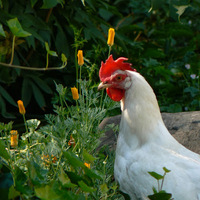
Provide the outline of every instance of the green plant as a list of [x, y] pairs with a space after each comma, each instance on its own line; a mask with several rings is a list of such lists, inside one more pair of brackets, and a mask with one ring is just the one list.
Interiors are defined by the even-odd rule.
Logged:
[[[161, 175], [155, 172], [148, 172], [152, 177], [156, 179], [158, 184], [158, 188], [153, 187], [153, 193], [154, 193], [153, 195], [149, 195], [148, 198], [151, 200], [172, 200], [172, 195], [163, 190], [164, 179], [165, 179], [166, 174], [170, 172], [170, 170], [169, 170], [165, 167], [163, 167], [164, 173], [165, 174]], [[161, 180], [161, 184], [160, 182]]]
[[[19, 142], [15, 142], [11, 145], [9, 132], [18, 133], [9, 125], [2, 125], [2, 134], [0, 146], [2, 150], [0, 153], [2, 160], [2, 165], [8, 168], [13, 180], [9, 185], [4, 194], [8, 199], [18, 197], [31, 199], [37, 197], [41, 199], [105, 199], [117, 197], [117, 186], [115, 182], [108, 186], [108, 182], [112, 182], [111, 175], [107, 175], [106, 169], [108, 157], [108, 154], [106, 158], [96, 150], [99, 145], [99, 139], [102, 133], [98, 128], [100, 121], [102, 121], [106, 114], [106, 104], [111, 110], [117, 107], [114, 103], [109, 103], [110, 99], [106, 97], [105, 99], [100, 98], [100, 93], [96, 91], [96, 88], [91, 88], [90, 82], [81, 79], [81, 67], [77, 73], [80, 74], [80, 79], [76, 80], [79, 90], [76, 88], [71, 88], [73, 101], [75, 101], [73, 106], [68, 105], [66, 98], [69, 89], [60, 84], [55, 83], [58, 98], [54, 102], [54, 110], [55, 114], [50, 114], [45, 117], [47, 124], [39, 128], [41, 122], [37, 119], [26, 120], [25, 115], [26, 111], [22, 100], [18, 101], [19, 112], [23, 115], [24, 122], [26, 130], [20, 137]], [[80, 67], [84, 64], [83, 55], [79, 50], [78, 63]], [[51, 53], [46, 42], [47, 54]], [[15, 139], [12, 136], [12, 141]], [[5, 148], [7, 145], [7, 151]]]
[[[15, 1], [10, 1], [2, 0], [0, 7], [0, 75], [1, 85], [14, 100], [21, 99], [23, 90], [22, 83], [26, 80], [30, 88], [35, 88], [34, 81], [26, 79], [26, 75], [30, 73], [24, 70], [24, 65], [32, 69], [36, 68], [44, 71], [30, 72], [33, 76], [39, 76], [52, 91], [54, 88], [53, 80], [64, 85], [73, 86], [77, 85], [75, 74], [78, 68], [76, 56], [78, 49], [84, 50], [85, 62], [82, 72], [83, 79], [89, 76], [91, 84], [95, 86], [99, 80], [98, 73], [100, 62], [107, 57], [107, 47], [105, 39], [109, 28], [112, 27], [116, 29], [115, 41], [116, 45], [111, 49], [114, 57], [124, 56], [129, 58], [129, 60], [133, 65], [150, 83], [156, 92], [159, 102], [162, 111], [171, 112], [199, 110], [199, 44], [200, 39], [199, 32], [199, 11], [200, 7], [197, 0], [189, 2], [185, 0], [181, 1], [174, 0], [160, 1], [155, 0], [149, 1], [142, 0], [136, 1], [128, 1], [124, 2], [123, 0], [111, 1], [104, 0], [76, 1], [71, 0], [66, 2], [54, 0], [48, 1], [27, 1], [26, 3], [19, 0]], [[14, 19], [17, 20], [24, 32], [32, 34], [27, 37], [15, 37], [15, 51], [13, 62], [20, 69], [10, 68], [9, 64], [12, 52], [13, 36], [7, 22]], [[29, 91], [37, 100], [40, 97], [43, 101], [42, 105], [36, 102], [43, 110], [50, 108], [51, 104], [48, 100], [52, 94], [47, 92], [36, 84], [37, 92]], [[68, 59], [68, 67], [64, 68], [63, 61], [47, 53], [45, 47], [45, 42], [47, 42], [49, 47], [61, 58], [63, 53]], [[8, 116], [7, 109], [11, 111], [13, 106], [8, 99], [4, 97], [4, 106], [2, 103], [2, 113], [6, 117]], [[47, 55], [49, 64], [48, 71], [44, 73], [47, 63], [45, 59]], [[26, 106], [34, 103], [34, 98], [26, 102]], [[185, 64], [190, 64], [191, 68], [189, 71], [185, 70]], [[196, 80], [190, 78], [190, 74], [196, 74]], [[50, 69], [59, 69], [54, 73], [50, 72]], [[17, 95], [14, 91], [18, 91]]]
[[[60, 96], [58, 104], [54, 106], [55, 115], [46, 115], [47, 125], [43, 126], [39, 129], [40, 121], [36, 119], [27, 120], [28, 132], [23, 133], [19, 140], [19, 146], [13, 149], [10, 146], [10, 137], [11, 123], [9, 126], [3, 125], [1, 129], [2, 134], [0, 146], [1, 150], [0, 154], [2, 166], [6, 166], [12, 175], [13, 182], [5, 193], [9, 200], [11, 196], [21, 196], [21, 198], [32, 198], [37, 197], [41, 199], [54, 199], [58, 198], [65, 199], [99, 199], [102, 195], [102, 199], [116, 196], [116, 192], [117, 186], [114, 184], [108, 185], [111, 175], [107, 175], [106, 171], [107, 159], [101, 154], [95, 151], [99, 144], [99, 138], [102, 134], [98, 128], [98, 124], [105, 116], [106, 110], [97, 106], [100, 94], [92, 89], [88, 89], [88, 81], [80, 81], [81, 91], [79, 98], [74, 106], [69, 107], [63, 98], [67, 89], [60, 85], [56, 85], [58, 95]], [[70, 141], [73, 137], [74, 146]], [[9, 150], [4, 150], [6, 145]], [[104, 166], [102, 169], [98, 166]]]

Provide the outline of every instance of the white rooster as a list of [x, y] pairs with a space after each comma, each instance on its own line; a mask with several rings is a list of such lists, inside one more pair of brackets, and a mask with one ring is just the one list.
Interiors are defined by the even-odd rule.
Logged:
[[119, 184], [122, 191], [130, 196], [132, 200], [140, 200], [147, 199], [147, 196], [153, 193], [152, 189], [153, 185], [157, 189], [157, 181], [147, 173], [150, 171], [154, 171], [160, 174], [163, 174], [163, 166], [172, 171], [166, 175], [163, 188], [166, 192], [171, 193], [174, 200], [200, 200], [200, 155], [197, 154], [187, 149], [175, 140], [168, 131], [163, 122], [156, 97], [152, 89], [145, 79], [135, 70], [131, 68], [131, 64], [124, 62], [128, 59], [123, 57], [113, 60], [112, 54], [105, 63], [102, 63], [99, 73], [101, 82], [98, 87], [98, 89], [106, 88], [107, 93], [112, 100], [117, 101], [121, 101], [121, 106], [122, 114], [119, 134], [117, 142], [115, 163], [114, 168], [114, 172], [115, 178]]

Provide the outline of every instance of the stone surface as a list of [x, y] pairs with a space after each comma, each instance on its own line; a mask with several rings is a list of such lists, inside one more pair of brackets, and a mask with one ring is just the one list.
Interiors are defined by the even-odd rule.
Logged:
[[[162, 113], [163, 120], [170, 133], [174, 136], [174, 138], [187, 148], [195, 152], [200, 154], [200, 111], [193, 111], [195, 112], [191, 112], [169, 113]], [[113, 131], [113, 128], [108, 125], [111, 124], [119, 125], [121, 117], [121, 115], [118, 115], [113, 117], [107, 118], [104, 119], [99, 126], [100, 129], [105, 130], [105, 136], [101, 138], [101, 141], [100, 148], [105, 144], [109, 145], [110, 148], [115, 149], [117, 138], [117, 131]]]

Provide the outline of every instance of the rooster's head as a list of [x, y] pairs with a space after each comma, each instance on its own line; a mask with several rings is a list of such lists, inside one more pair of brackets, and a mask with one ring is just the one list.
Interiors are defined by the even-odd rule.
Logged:
[[99, 70], [99, 75], [101, 82], [98, 87], [98, 89], [102, 89], [106, 88], [107, 93], [110, 98], [115, 101], [120, 101], [124, 96], [126, 88], [127, 90], [131, 85], [131, 81], [126, 70], [135, 71], [137, 71], [131, 67], [132, 64], [123, 62], [129, 59], [122, 57], [121, 57], [116, 60], [113, 60], [113, 58], [111, 54], [104, 64], [102, 61], [100, 71]]

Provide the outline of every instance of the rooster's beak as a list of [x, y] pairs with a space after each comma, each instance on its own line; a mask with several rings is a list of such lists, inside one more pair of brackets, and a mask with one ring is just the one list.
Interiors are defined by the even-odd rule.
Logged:
[[107, 88], [111, 86], [111, 84], [102, 82], [98, 85], [98, 90], [99, 90]]

